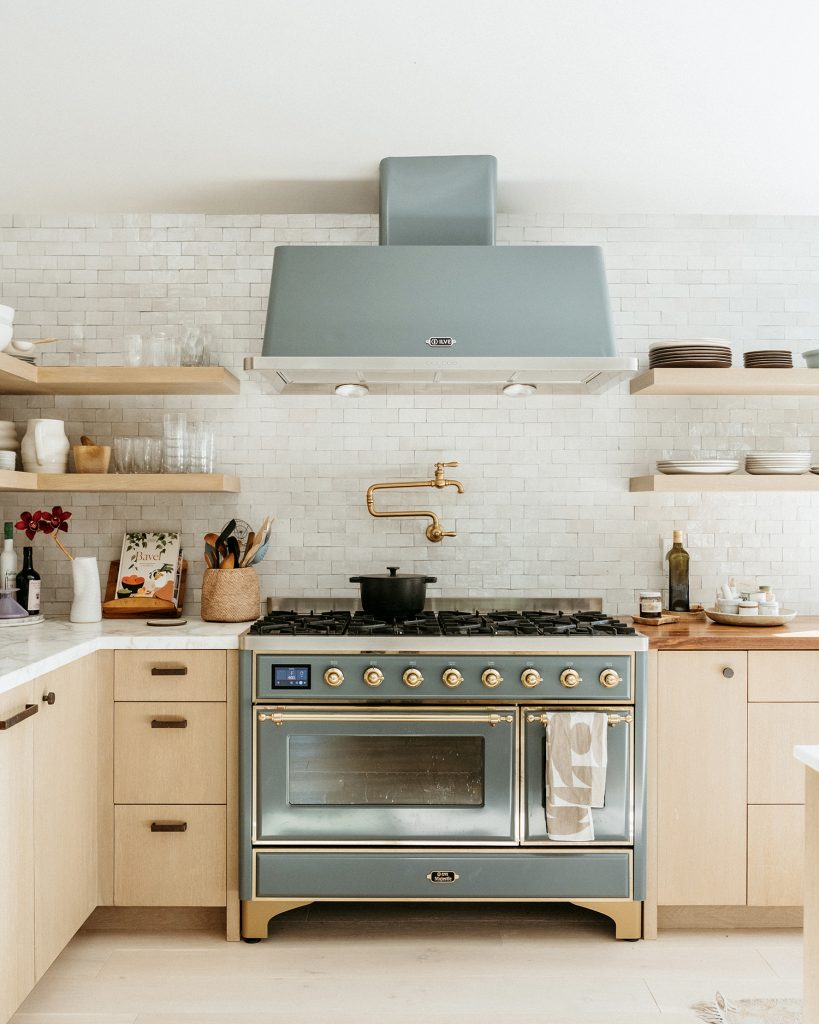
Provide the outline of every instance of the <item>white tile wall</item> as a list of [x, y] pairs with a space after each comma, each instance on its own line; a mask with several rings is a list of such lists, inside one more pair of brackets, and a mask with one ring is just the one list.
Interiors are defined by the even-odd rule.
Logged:
[[[260, 351], [271, 261], [277, 243], [366, 244], [377, 241], [377, 218], [358, 215], [158, 215], [0, 217], [0, 301], [16, 306], [18, 337], [67, 336], [70, 324], [86, 325], [89, 362], [118, 364], [123, 334], [188, 320], [211, 326], [216, 359], [242, 377], [242, 395], [216, 398], [0, 398], [0, 418], [63, 417], [73, 442], [84, 432], [104, 442], [118, 433], [160, 434], [162, 409], [184, 409], [218, 426], [220, 467], [241, 475], [241, 496], [0, 495], [2, 518], [15, 517], [23, 508], [60, 502], [74, 511], [70, 541], [76, 553], [97, 554], [103, 563], [117, 556], [125, 528], [182, 526], [191, 563], [190, 608], [198, 606], [201, 535], [236, 514], [255, 523], [270, 511], [276, 518], [274, 541], [261, 573], [263, 594], [354, 594], [348, 575], [393, 564], [438, 575], [437, 592], [449, 595], [598, 594], [619, 613], [634, 609], [637, 589], [662, 583], [658, 540], [675, 526], [688, 530], [694, 596], [709, 599], [725, 574], [770, 582], [790, 606], [819, 614], [819, 495], [630, 495], [627, 477], [645, 472], [662, 451], [696, 448], [781, 448], [809, 444], [819, 460], [819, 400], [770, 398], [630, 398], [625, 387], [595, 398], [541, 396], [522, 402], [503, 398], [393, 395], [356, 400], [276, 397], [241, 370], [242, 357]], [[737, 355], [755, 338], [787, 344], [797, 352], [819, 345], [819, 218], [532, 215], [499, 218], [500, 244], [598, 243], [604, 245], [620, 351], [644, 356], [651, 338], [706, 336], [730, 337]], [[405, 492], [385, 501], [435, 507], [458, 537], [433, 546], [423, 536], [423, 520], [387, 521], [368, 517], [363, 492], [375, 480], [426, 478], [436, 460], [459, 459], [465, 495]], [[70, 591], [68, 564], [47, 539], [38, 537], [36, 563], [44, 575], [46, 608], [65, 612]], [[44, 357], [51, 362], [67, 363], [67, 343]]]

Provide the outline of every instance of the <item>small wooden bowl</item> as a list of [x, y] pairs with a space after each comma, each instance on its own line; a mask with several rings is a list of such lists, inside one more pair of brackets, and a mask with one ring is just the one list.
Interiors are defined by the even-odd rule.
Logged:
[[73, 447], [75, 470], [79, 473], [108, 473], [111, 456], [112, 447], [101, 445], [79, 445]]

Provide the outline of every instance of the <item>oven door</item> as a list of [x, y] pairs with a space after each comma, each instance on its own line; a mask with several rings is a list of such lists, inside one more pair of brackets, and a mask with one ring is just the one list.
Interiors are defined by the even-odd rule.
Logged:
[[[524, 844], [557, 845], [547, 834], [545, 789], [546, 785], [546, 745], [549, 713], [574, 711], [601, 712], [608, 715], [607, 742], [607, 764], [604, 806], [591, 810], [595, 837], [593, 843], [607, 845], [633, 842], [633, 707], [526, 707], [521, 710], [523, 741], [522, 748], [523, 778], [521, 794]], [[586, 842], [575, 845], [592, 845]]]
[[255, 713], [254, 841], [260, 844], [295, 843], [360, 843], [389, 845], [422, 843], [512, 843], [516, 841], [517, 775], [517, 716], [513, 707], [463, 709], [336, 709], [324, 707], [287, 708], [256, 706]]

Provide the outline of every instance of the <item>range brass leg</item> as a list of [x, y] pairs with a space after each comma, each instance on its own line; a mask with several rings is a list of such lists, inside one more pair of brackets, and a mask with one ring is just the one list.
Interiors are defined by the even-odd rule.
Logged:
[[642, 938], [642, 902], [634, 901], [622, 902], [584, 901], [572, 900], [575, 905], [586, 908], [609, 917], [615, 922], [615, 937], [619, 940], [632, 940]]
[[288, 911], [308, 905], [314, 901], [277, 901], [242, 901], [241, 928], [242, 937], [246, 939], [262, 939], [267, 938], [269, 921], [273, 918]]

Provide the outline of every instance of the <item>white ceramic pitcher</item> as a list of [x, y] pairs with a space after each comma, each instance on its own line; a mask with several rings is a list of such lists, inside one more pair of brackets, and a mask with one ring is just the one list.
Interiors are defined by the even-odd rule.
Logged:
[[66, 473], [67, 469], [70, 444], [65, 432], [64, 422], [59, 419], [29, 419], [26, 432], [21, 445], [21, 456], [24, 471], [43, 473]]

